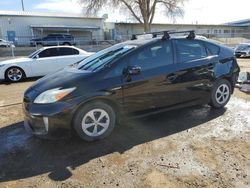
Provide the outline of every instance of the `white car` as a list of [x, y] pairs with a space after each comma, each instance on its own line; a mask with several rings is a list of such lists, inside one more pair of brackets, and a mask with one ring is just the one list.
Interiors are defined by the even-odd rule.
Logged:
[[17, 82], [21, 80], [26, 77], [30, 77], [43, 76], [53, 72], [55, 72], [69, 65], [77, 63], [89, 56], [93, 54], [93, 53], [82, 50], [72, 46], [56, 46], [52, 47], [45, 47], [38, 50], [33, 53], [27, 57], [8, 60], [0, 62], [0, 79], [4, 79], [13, 82]]
[[2, 39], [0, 39], [0, 47], [9, 47], [13, 45], [14, 48], [13, 42], [4, 40]]
[[242, 57], [250, 57], [250, 43], [243, 43], [239, 44], [237, 47], [236, 45], [235, 51], [235, 55], [237, 58]]

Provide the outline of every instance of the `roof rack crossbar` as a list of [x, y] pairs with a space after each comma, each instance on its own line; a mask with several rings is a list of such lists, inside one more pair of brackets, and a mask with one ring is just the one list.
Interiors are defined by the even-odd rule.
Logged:
[[137, 38], [137, 36], [145, 35], [150, 34], [152, 34], [152, 38], [156, 38], [158, 35], [163, 35], [168, 32], [171, 32], [169, 31], [157, 31], [155, 32], [146, 32], [138, 34], [133, 34], [131, 38], [131, 40], [136, 40]]
[[193, 30], [186, 30], [184, 31], [163, 31], [151, 32], [147, 32], [139, 34], [133, 34], [131, 40], [136, 40], [137, 38], [137, 36], [149, 34], [152, 34], [152, 38], [156, 38], [159, 35], [163, 35], [162, 39], [165, 40], [169, 39], [171, 34], [189, 33], [187, 37], [187, 39], [194, 39], [195, 37], [195, 31]]

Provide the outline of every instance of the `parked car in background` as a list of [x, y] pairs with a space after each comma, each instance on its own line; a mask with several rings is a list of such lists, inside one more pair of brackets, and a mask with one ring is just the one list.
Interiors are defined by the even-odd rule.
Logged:
[[73, 64], [78, 62], [93, 54], [72, 46], [57, 46], [53, 47], [44, 47], [36, 51], [27, 57], [8, 60], [0, 62], [0, 79], [4, 79], [13, 82], [17, 82], [22, 80], [23, 78], [28, 77], [44, 76], [45, 75], [56, 71], [65, 67], [65, 66]]
[[74, 45], [76, 44], [75, 40], [73, 36], [69, 34], [50, 34], [46, 36], [47, 37], [31, 39], [30, 41], [30, 45], [33, 46], [48, 46], [65, 45]]
[[0, 39], [0, 47], [11, 47], [13, 44], [13, 48], [14, 46], [12, 41], [7, 41], [3, 39]]
[[242, 57], [250, 57], [250, 43], [243, 43], [239, 44], [237, 47], [236, 45], [235, 51], [235, 55], [237, 58]]
[[216, 44], [207, 40], [196, 39], [192, 31], [188, 37], [173, 37], [166, 31], [162, 37], [158, 37], [157, 33], [153, 33], [153, 38], [147, 39], [137, 39], [121, 43], [100, 51], [93, 55], [85, 59], [76, 66], [67, 68], [45, 77], [34, 83], [24, 94], [24, 100], [25, 128], [35, 135], [41, 135], [52, 136], [54, 132], [64, 130], [69, 133], [73, 129], [83, 140], [90, 141], [101, 139], [110, 134], [121, 117], [127, 116], [139, 116], [153, 114], [167, 110], [176, 109], [194, 105], [209, 104], [215, 108], [222, 108], [227, 104], [234, 89], [236, 79], [240, 69], [234, 56], [233, 50], [225, 46]]

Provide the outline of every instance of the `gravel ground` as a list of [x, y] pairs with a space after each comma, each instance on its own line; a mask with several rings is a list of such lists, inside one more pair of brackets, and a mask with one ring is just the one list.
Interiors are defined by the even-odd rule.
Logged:
[[[237, 90], [225, 109], [214, 110], [207, 106], [198, 106], [151, 116], [143, 119], [131, 120], [116, 128], [112, 135], [104, 140], [92, 143], [87, 143], [75, 138], [70, 138], [58, 140], [43, 140], [32, 136], [24, 131], [21, 103], [24, 90], [32, 84], [34, 80], [28, 80], [17, 84], [0, 83], [0, 187], [99, 187], [218, 187], [250, 187], [250, 118], [249, 114], [250, 108], [250, 96]], [[239, 62], [242, 70], [250, 69], [250, 59], [240, 59]]]

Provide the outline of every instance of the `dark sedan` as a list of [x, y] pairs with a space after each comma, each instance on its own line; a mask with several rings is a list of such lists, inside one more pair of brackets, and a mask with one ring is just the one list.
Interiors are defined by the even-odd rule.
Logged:
[[156, 36], [158, 34], [153, 33], [153, 38], [147, 39], [137, 39], [134, 35], [133, 40], [118, 44], [103, 50], [87, 58], [78, 64], [47, 76], [39, 80], [25, 92], [24, 98], [25, 127], [35, 135], [44, 135], [49, 136], [56, 132], [66, 131], [67, 132], [75, 131], [81, 138], [87, 141], [91, 141], [104, 138], [110, 134], [119, 120], [125, 116], [141, 116], [194, 105], [209, 104], [215, 108], [222, 108], [227, 104], [234, 89], [235, 81], [239, 72], [239, 67], [235, 58], [233, 50], [224, 46], [216, 44], [207, 40], [196, 39], [193, 31], [186, 37], [169, 37], [173, 33], [164, 32], [163, 37]]

